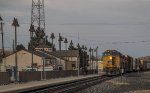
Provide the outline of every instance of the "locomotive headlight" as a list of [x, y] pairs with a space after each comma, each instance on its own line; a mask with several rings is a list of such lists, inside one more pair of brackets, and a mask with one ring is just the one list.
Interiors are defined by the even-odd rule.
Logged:
[[112, 60], [112, 56], [110, 56], [109, 59]]

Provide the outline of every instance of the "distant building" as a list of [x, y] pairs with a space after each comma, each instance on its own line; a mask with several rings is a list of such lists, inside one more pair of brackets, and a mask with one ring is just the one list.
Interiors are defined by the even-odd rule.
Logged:
[[53, 56], [55, 56], [61, 59], [62, 59], [66, 60], [65, 64], [67, 64], [65, 66], [66, 70], [74, 70], [78, 68], [78, 64], [80, 59], [79, 58], [79, 51], [77, 50], [63, 50], [59, 51], [60, 50], [48, 53], [47, 51], [47, 53]]
[[[32, 61], [31, 54], [32, 53], [27, 50], [21, 50], [17, 52], [16, 51], [17, 55], [18, 69], [18, 71], [22, 71], [24, 69], [31, 67]], [[37, 68], [38, 68], [38, 67], [43, 65], [43, 57], [45, 61], [45, 66], [51, 65], [55, 65], [57, 64], [56, 59], [57, 58], [51, 57], [50, 56], [38, 51], [35, 51], [33, 55], [33, 66]], [[15, 53], [14, 53], [13, 53], [9, 55], [4, 58], [3, 59], [3, 65], [2, 69], [3, 68], [5, 67], [6, 68], [2, 70], [4, 71], [11, 68], [11, 67], [15, 67]], [[49, 64], [48, 62], [49, 60]]]
[[53, 48], [47, 45], [40, 45], [36, 47], [35, 50], [38, 51], [38, 50], [41, 51], [53, 52]]
[[93, 60], [94, 61], [88, 61], [89, 66], [88, 67], [89, 70], [93, 69], [97, 69], [97, 61]]
[[[33, 56], [33, 66], [34, 68], [38, 68], [42, 66], [43, 66], [43, 58], [44, 60], [44, 67], [52, 66], [54, 69], [55, 70], [74, 70], [78, 68], [78, 65], [79, 61], [78, 63], [79, 54], [78, 50], [64, 50], [51, 52], [46, 50], [44, 51], [39, 49], [36, 50], [38, 51], [34, 51]], [[17, 54], [18, 70], [19, 71], [21, 71], [25, 69], [33, 67], [32, 66], [32, 55], [31, 57], [32, 53], [30, 51], [26, 50], [21, 50], [16, 52]], [[6, 71], [8, 69], [12, 69], [10, 68], [15, 67], [15, 53], [13, 53], [9, 55], [4, 58], [3, 59], [3, 64], [1, 65], [1, 69], [2, 71]]]
[[[0, 72], [2, 68], [3, 70], [3, 66], [2, 63], [3, 65], [2, 61], [2, 57], [3, 59], [2, 55], [3, 57], [2, 49], [0, 49]], [[13, 50], [11, 50], [7, 49], [6, 51], [6, 49], [4, 50], [5, 56], [12, 54], [10, 53], [13, 53]]]

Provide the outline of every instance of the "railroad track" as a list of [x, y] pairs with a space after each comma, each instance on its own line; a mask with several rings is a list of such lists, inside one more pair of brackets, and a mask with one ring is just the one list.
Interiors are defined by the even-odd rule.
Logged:
[[28, 92], [29, 93], [73, 93], [86, 88], [94, 85], [98, 84], [107, 80], [109, 80], [115, 77], [116, 76], [111, 77], [101, 76], [103, 77], [96, 76], [98, 77], [92, 77], [84, 79], [77, 80], [64, 83], [57, 85], [46, 87], [34, 90], [23, 92], [26, 93]]

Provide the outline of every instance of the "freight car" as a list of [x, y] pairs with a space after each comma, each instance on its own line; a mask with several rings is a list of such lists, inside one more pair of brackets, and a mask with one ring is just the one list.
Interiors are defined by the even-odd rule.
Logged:
[[103, 54], [101, 60], [102, 58], [103, 63], [103, 67], [104, 69], [105, 75], [113, 75], [124, 74], [124, 73], [133, 71], [133, 58], [127, 55], [124, 55], [119, 52], [116, 50], [106, 50]]
[[138, 71], [138, 70], [143, 71], [150, 70], [150, 62], [147, 61], [142, 59], [135, 59], [135, 64], [136, 62], [135, 67], [137, 67], [133, 70]]
[[129, 56], [130, 55], [125, 55], [124, 60], [125, 66], [124, 67], [125, 73], [132, 72], [133, 70], [133, 57]]

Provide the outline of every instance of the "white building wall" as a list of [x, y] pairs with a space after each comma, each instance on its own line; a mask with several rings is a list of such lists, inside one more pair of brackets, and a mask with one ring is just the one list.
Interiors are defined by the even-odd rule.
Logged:
[[92, 61], [88, 61], [89, 64], [88, 69], [97, 69], [97, 61], [93, 61], [92, 63]]
[[[30, 53], [26, 51], [22, 50], [18, 52], [17, 53], [17, 59], [18, 67], [18, 71], [22, 71], [22, 69], [24, 69], [28, 67], [31, 67], [32, 61], [31, 57], [31, 53]], [[3, 65], [7, 67], [11, 66], [15, 66], [15, 54], [13, 54], [3, 59]], [[34, 55], [33, 56], [33, 63], [37, 63], [37, 65], [42, 65], [42, 57], [41, 57]]]

